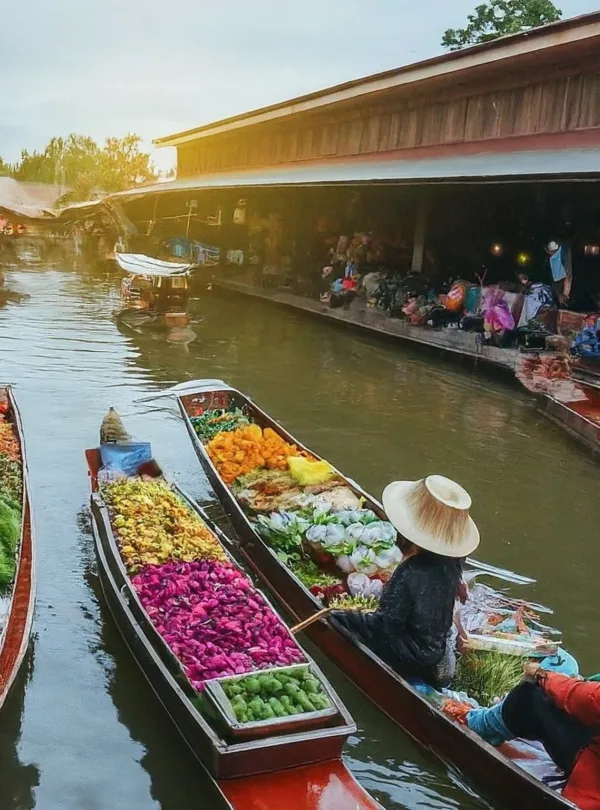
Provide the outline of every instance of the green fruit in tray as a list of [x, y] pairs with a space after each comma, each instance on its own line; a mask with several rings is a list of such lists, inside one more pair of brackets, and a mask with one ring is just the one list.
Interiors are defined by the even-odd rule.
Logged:
[[254, 677], [248, 677], [242, 684], [242, 688], [245, 688], [245, 690], [252, 694], [258, 694], [261, 690], [261, 686], [258, 678]]
[[275, 674], [261, 673], [223, 682], [222, 687], [230, 702], [238, 722], [252, 722], [319, 711], [330, 707], [330, 703], [318, 678], [307, 668], [297, 667]]
[[318, 680], [313, 677], [308, 677], [303, 683], [303, 687], [305, 692], [310, 695], [314, 695], [319, 694], [321, 690], [321, 686]]
[[295, 698], [298, 694], [300, 690], [299, 686], [295, 682], [291, 681], [285, 686], [285, 693], [291, 698]]

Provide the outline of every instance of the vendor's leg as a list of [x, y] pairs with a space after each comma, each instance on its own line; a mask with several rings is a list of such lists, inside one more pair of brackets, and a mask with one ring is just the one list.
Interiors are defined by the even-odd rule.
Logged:
[[526, 681], [513, 689], [505, 699], [502, 710], [502, 718], [506, 726], [514, 736], [541, 742], [552, 759], [565, 773], [570, 774], [580, 750], [588, 744], [593, 735], [592, 731], [577, 720], [555, 706], [538, 685]]

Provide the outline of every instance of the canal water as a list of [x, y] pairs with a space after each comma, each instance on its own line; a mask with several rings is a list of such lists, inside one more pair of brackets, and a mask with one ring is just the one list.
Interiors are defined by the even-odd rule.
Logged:
[[[7, 284], [30, 297], [0, 309], [1, 381], [14, 382], [25, 424], [38, 540], [38, 597], [33, 641], [26, 669], [4, 710], [0, 727], [0, 807], [4, 810], [151, 810], [219, 810], [208, 796], [206, 779], [171, 725], [118, 637], [99, 591], [85, 507], [89, 493], [83, 449], [96, 444], [100, 421], [110, 404], [118, 407], [135, 438], [151, 440], [156, 454], [190, 492], [206, 502], [213, 497], [190, 449], [185, 431], [168, 399], [138, 405], [135, 401], [185, 378], [218, 377], [244, 390], [302, 440], [377, 495], [389, 480], [441, 473], [457, 479], [471, 492], [482, 537], [480, 558], [537, 577], [537, 585], [512, 591], [553, 606], [567, 646], [579, 659], [584, 671], [600, 670], [600, 643], [597, 631], [598, 526], [600, 522], [599, 469], [584, 451], [536, 413], [530, 401], [516, 388], [471, 373], [447, 361], [430, 358], [243, 297], [222, 297], [209, 293], [194, 303], [194, 343], [118, 330], [111, 319], [119, 279], [109, 273], [51, 269], [8, 272]], [[346, 761], [361, 783], [388, 808], [478, 808], [487, 806], [460, 778], [417, 747], [327, 664], [327, 668], [360, 727], [345, 749]]]

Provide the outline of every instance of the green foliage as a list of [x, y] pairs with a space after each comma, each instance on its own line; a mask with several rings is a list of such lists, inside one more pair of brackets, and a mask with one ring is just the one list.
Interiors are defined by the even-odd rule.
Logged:
[[11, 168], [9, 164], [5, 163], [1, 156], [0, 158], [0, 176], [10, 176], [11, 172]]
[[9, 592], [16, 573], [16, 553], [20, 532], [20, 516], [18, 512], [13, 506], [10, 499], [1, 492], [0, 503], [0, 594]]
[[490, 41], [502, 36], [517, 33], [558, 21], [562, 15], [562, 11], [555, 6], [551, 0], [491, 0], [476, 7], [474, 13], [469, 15], [467, 27], [460, 29], [448, 29], [442, 39], [442, 46], [451, 50], [458, 50], [464, 47]]
[[[12, 168], [12, 175], [18, 180], [69, 186], [72, 190], [59, 199], [59, 205], [92, 199], [104, 192], [115, 192], [155, 178], [154, 170], [149, 155], [140, 150], [141, 138], [133, 133], [121, 138], [107, 138], [102, 148], [89, 136], [71, 134], [67, 138], [53, 137], [42, 152], [22, 150], [20, 161]], [[0, 160], [0, 174], [3, 165]]]

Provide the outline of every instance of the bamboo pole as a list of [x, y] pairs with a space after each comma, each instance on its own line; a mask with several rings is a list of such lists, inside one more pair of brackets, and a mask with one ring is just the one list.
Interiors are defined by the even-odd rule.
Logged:
[[315, 622], [324, 617], [331, 612], [334, 608], [329, 607], [321, 610], [289, 629], [293, 636]]

